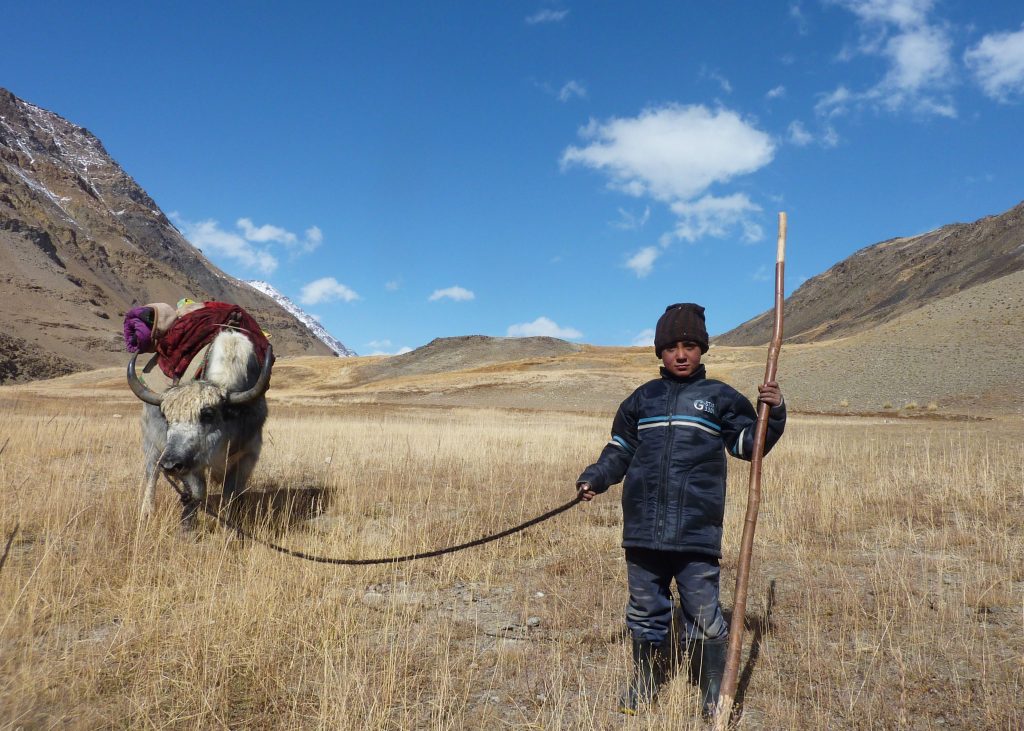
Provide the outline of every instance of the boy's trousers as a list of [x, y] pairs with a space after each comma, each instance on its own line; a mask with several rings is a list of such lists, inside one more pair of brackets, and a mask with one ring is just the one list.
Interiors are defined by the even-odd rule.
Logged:
[[641, 548], [625, 548], [625, 557], [627, 566], [629, 597], [626, 612], [626, 623], [634, 639], [659, 644], [665, 639], [671, 627], [673, 600], [670, 585], [673, 577], [677, 585], [685, 628], [687, 642], [721, 639], [728, 636], [728, 626], [724, 619], [719, 602], [719, 584], [720, 576], [719, 559], [710, 555], [682, 552], [663, 551]]

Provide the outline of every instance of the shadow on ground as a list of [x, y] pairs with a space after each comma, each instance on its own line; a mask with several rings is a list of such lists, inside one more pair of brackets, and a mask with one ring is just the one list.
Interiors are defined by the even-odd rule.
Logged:
[[[772, 579], [769, 584], [764, 613], [759, 617], [753, 617], [749, 614], [745, 615], [744, 627], [747, 632], [752, 630], [750, 651], [746, 662], [739, 674], [735, 699], [733, 709], [733, 718], [737, 723], [742, 716], [745, 694], [753, 675], [759, 656], [764, 636], [773, 632], [772, 617], [776, 596], [776, 580]], [[730, 613], [726, 613], [726, 617], [731, 621]]]
[[[231, 516], [247, 531], [269, 532], [274, 535], [280, 535], [324, 513], [329, 506], [331, 494], [327, 488], [314, 486], [298, 487], [281, 487], [267, 485], [257, 489], [249, 489], [233, 498], [231, 508]], [[210, 505], [215, 511], [221, 507], [221, 495], [213, 495], [210, 500]]]

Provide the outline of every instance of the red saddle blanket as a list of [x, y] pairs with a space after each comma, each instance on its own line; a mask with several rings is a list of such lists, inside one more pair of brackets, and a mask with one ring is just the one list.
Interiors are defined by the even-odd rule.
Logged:
[[263, 362], [269, 343], [257, 321], [242, 308], [230, 303], [213, 301], [205, 302], [202, 308], [186, 314], [176, 319], [170, 329], [160, 337], [156, 344], [156, 351], [159, 357], [158, 363], [162, 371], [170, 378], [177, 379], [181, 377], [196, 354], [226, 328], [242, 331], [253, 344], [258, 362]]

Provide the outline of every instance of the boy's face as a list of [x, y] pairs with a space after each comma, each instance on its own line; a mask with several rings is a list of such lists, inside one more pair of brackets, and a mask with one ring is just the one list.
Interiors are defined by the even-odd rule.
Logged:
[[692, 375], [700, 364], [702, 354], [699, 344], [691, 341], [675, 343], [662, 349], [662, 359], [664, 367], [672, 374], [679, 377], [688, 377]]

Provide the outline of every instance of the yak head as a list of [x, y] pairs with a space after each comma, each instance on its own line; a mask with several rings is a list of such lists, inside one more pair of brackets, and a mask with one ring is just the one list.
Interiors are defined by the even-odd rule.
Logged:
[[154, 392], [140, 381], [136, 373], [134, 354], [128, 366], [128, 382], [134, 393], [144, 402], [158, 407], [166, 423], [166, 441], [159, 463], [160, 468], [173, 475], [180, 476], [199, 470], [225, 468], [233, 453], [245, 449], [246, 444], [258, 434], [266, 413], [265, 393], [268, 387], [273, 359], [272, 350], [269, 345], [261, 368], [257, 363], [252, 344], [243, 334], [227, 331], [217, 336], [211, 345], [203, 379], [173, 386], [163, 393]]

